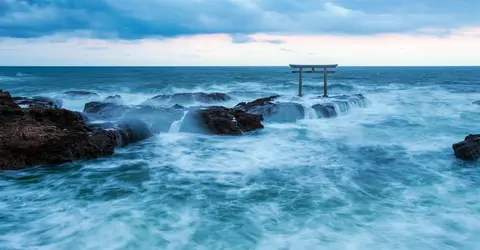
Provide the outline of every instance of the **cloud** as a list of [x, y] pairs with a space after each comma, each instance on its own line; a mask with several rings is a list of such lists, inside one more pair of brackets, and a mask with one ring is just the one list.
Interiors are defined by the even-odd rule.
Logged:
[[[445, 30], [480, 25], [480, 19], [477, 14], [480, 4], [479, 0], [388, 0], [263, 0], [135, 0], [0, 0], [0, 37], [33, 38], [61, 34], [68, 36], [131, 40], [150, 38], [166, 38], [193, 35], [223, 33], [232, 35], [233, 42], [241, 43], [256, 42], [248, 39], [250, 34], [261, 33], [286, 35], [295, 34], [320, 34], [365, 35], [388, 33], [413, 33], [419, 30], [434, 29]], [[282, 41], [261, 41], [280, 45]]]
[[264, 42], [272, 44], [284, 44], [285, 42], [285, 41], [277, 39], [273, 40], [263, 40]]
[[245, 43], [262, 43], [277, 44], [275, 45], [286, 43], [282, 40], [278, 39], [272, 39], [274, 40], [268, 39], [263, 39], [265, 40], [260, 39], [256, 39], [248, 35], [240, 34], [231, 34], [230, 36], [232, 40], [232, 43], [240, 43], [238, 44]]
[[279, 50], [286, 52], [296, 52], [294, 50], [283, 48], [282, 48]]

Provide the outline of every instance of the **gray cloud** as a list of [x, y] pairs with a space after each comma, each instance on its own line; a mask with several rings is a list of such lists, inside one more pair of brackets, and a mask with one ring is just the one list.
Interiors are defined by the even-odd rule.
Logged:
[[[239, 0], [141, 0], [0, 0], [0, 37], [33, 38], [59, 34], [74, 36], [85, 36], [103, 39], [116, 39], [133, 40], [154, 37], [158, 38], [200, 34], [224, 33], [232, 35], [232, 41], [237, 43], [254, 42], [248, 35], [255, 33], [288, 34], [328, 34], [355, 35], [389, 33], [411, 33], [426, 28], [449, 29], [476, 25], [480, 24], [477, 12], [480, 8], [480, 1], [476, 0], [388, 0]], [[263, 42], [281, 45], [282, 41], [267, 41]]]

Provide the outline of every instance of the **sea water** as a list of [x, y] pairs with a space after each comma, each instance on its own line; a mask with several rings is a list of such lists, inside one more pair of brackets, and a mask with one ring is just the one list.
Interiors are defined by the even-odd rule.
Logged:
[[[182, 119], [171, 123], [169, 132], [161, 133], [148, 140], [120, 149], [111, 157], [52, 166], [41, 166], [20, 171], [0, 171], [0, 249], [410, 249], [478, 249], [480, 241], [480, 167], [478, 163], [467, 163], [454, 158], [451, 145], [463, 139], [468, 133], [480, 133], [480, 107], [471, 103], [480, 99], [480, 68], [470, 67], [339, 67], [336, 74], [329, 78], [329, 95], [362, 94], [371, 101], [368, 107], [351, 109], [334, 118], [324, 119], [311, 110], [312, 101], [323, 94], [323, 76], [305, 75], [303, 97], [296, 100], [306, 107], [305, 117], [291, 122], [264, 122], [264, 130], [237, 137], [231, 137], [182, 132]], [[83, 90], [99, 93], [100, 99], [119, 93], [127, 104], [139, 104], [155, 95], [194, 92], [219, 92], [229, 94], [234, 99], [216, 105], [231, 107], [240, 102], [277, 94], [295, 99], [298, 78], [287, 67], [160, 67], [156, 68], [114, 67], [58, 68], [0, 67], [0, 89], [10, 91], [13, 96], [44, 96], [61, 98], [68, 109], [80, 111], [89, 99], [70, 99], [61, 96], [64, 91]]]

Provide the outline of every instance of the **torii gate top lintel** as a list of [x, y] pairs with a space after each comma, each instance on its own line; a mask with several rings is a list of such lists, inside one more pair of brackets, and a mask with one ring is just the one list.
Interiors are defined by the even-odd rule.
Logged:
[[[294, 73], [299, 73], [299, 96], [302, 96], [302, 73], [323, 73], [324, 75], [324, 97], [328, 97], [327, 92], [327, 74], [330, 73], [335, 73], [335, 71], [330, 71], [327, 69], [334, 69], [339, 65], [337, 64], [313, 65], [291, 64], [289, 64], [290, 67], [294, 69], [299, 69], [291, 72]], [[302, 69], [311, 69], [311, 71], [305, 71]], [[314, 69], [324, 69], [322, 70], [314, 71], [316, 70]]]

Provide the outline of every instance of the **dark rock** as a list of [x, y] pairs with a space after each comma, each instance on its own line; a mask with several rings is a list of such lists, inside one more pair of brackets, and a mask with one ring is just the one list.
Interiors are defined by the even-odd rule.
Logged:
[[478, 101], [476, 101], [471, 104], [480, 105], [480, 100]]
[[336, 117], [337, 115], [334, 105], [330, 103], [327, 103], [323, 104], [316, 104], [311, 107], [316, 111], [317, 115], [325, 118]]
[[475, 135], [471, 134], [469, 134], [465, 139], [464, 141], [457, 143], [453, 144], [452, 147], [454, 151], [454, 154], [457, 158], [465, 160], [477, 160], [480, 156], [480, 134]]
[[114, 130], [104, 130], [87, 127], [78, 113], [62, 109], [52, 109], [35, 107], [22, 109], [15, 103], [7, 92], [0, 92], [0, 170], [15, 169], [21, 169], [26, 167], [47, 164], [55, 164], [77, 160], [90, 159], [111, 155], [114, 153], [114, 149], [117, 145], [122, 146], [150, 137], [151, 133], [147, 125], [139, 121], [124, 121], [116, 126]]
[[210, 103], [226, 101], [232, 98], [226, 94], [222, 93], [210, 93], [196, 92], [194, 93], [178, 93], [171, 95], [159, 95], [152, 98], [141, 104], [144, 105], [154, 105], [161, 104], [166, 102], [170, 104], [189, 103], [195, 102]]
[[25, 107], [30, 107], [51, 108], [62, 108], [63, 106], [63, 101], [59, 99], [52, 98], [39, 96], [35, 96], [31, 98], [23, 97], [15, 97], [13, 98], [16, 103], [22, 107], [27, 108]]
[[304, 117], [305, 113], [303, 106], [297, 103], [285, 102], [286, 103], [274, 102], [273, 101], [281, 96], [278, 95], [258, 99], [254, 101], [248, 103], [244, 102], [238, 104], [233, 108], [238, 109], [253, 114], [262, 115], [266, 121], [271, 122], [293, 122]]
[[119, 128], [121, 132], [124, 131], [125, 133], [121, 133], [122, 137], [121, 147], [122, 146], [124, 146], [128, 144], [138, 142], [149, 138], [153, 136], [152, 132], [149, 126], [145, 122], [138, 120], [124, 120], [118, 123], [118, 128]]
[[64, 92], [64, 96], [65, 95], [72, 97], [101, 97], [96, 93], [85, 91], [66, 91], [68, 92]]
[[87, 124], [88, 128], [95, 132], [97, 131], [108, 130], [114, 130], [118, 128], [114, 122], [104, 122], [102, 123], [91, 123]]
[[208, 108], [204, 110], [199, 111], [200, 116], [206, 125], [209, 130], [214, 134], [233, 135], [238, 135], [251, 131], [264, 128], [261, 122], [263, 119], [262, 115], [250, 114], [242, 110], [236, 109], [230, 109], [223, 107], [214, 106]]
[[184, 109], [185, 107], [181, 105], [177, 104], [176, 104], [172, 106], [172, 108], [177, 109]]
[[16, 105], [15, 101], [12, 98], [9, 92], [3, 92], [3, 90], [0, 90], [0, 107], [21, 108], [20, 107], [17, 103]]
[[97, 118], [105, 119], [122, 117], [125, 113], [131, 110], [131, 108], [127, 106], [115, 104], [116, 103], [94, 102], [90, 102], [85, 104], [84, 110], [83, 112], [87, 114], [92, 115]]
[[61, 109], [46, 109], [40, 108], [18, 109], [14, 112], [9, 111], [8, 108], [0, 107], [0, 144], [0, 169], [20, 169], [28, 166], [32, 166], [44, 164], [53, 164], [83, 159], [91, 159], [113, 154], [113, 148], [117, 143], [103, 132], [99, 132], [89, 135], [89, 130], [79, 119], [78, 115], [67, 110]]
[[103, 102], [106, 103], [113, 103], [119, 105], [124, 105], [124, 102], [121, 96], [119, 95], [115, 95], [113, 96], [109, 96], [106, 98], [105, 98]]
[[247, 112], [251, 109], [255, 107], [263, 106], [265, 105], [269, 105], [273, 104], [273, 101], [281, 96], [277, 95], [274, 95], [274, 96], [267, 97], [265, 98], [261, 98], [251, 102], [247, 102], [249, 103], [243, 102], [238, 104], [233, 108], [243, 110]]

